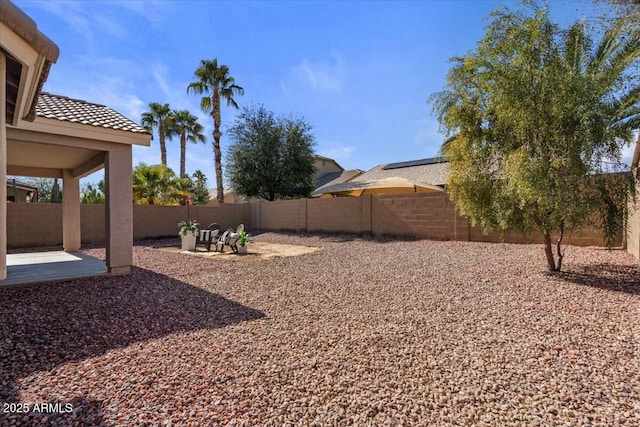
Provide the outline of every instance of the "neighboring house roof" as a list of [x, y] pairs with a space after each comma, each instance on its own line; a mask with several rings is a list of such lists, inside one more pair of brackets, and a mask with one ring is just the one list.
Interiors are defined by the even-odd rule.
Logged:
[[416, 182], [439, 186], [443, 186], [447, 183], [449, 171], [449, 162], [441, 157], [435, 157], [404, 162], [392, 163], [383, 165], [379, 165], [357, 177], [354, 181], [372, 181], [392, 177], [401, 177]]
[[[30, 191], [33, 190], [38, 190], [38, 187], [15, 180], [17, 181], [15, 181], [16, 187], [16, 188]], [[13, 179], [6, 178], [6, 184], [9, 188], [13, 186]]]
[[344, 170], [344, 168], [335, 161], [336, 160], [325, 156], [315, 154], [314, 157], [315, 160], [325, 160], [323, 161], [331, 162], [336, 165], [339, 169]]
[[311, 195], [312, 197], [317, 196], [323, 193], [323, 189], [327, 188], [327, 187], [348, 182], [361, 175], [364, 171], [357, 169], [338, 172], [328, 173], [318, 178], [315, 183], [315, 188]]
[[85, 101], [42, 92], [38, 99], [36, 110], [36, 116], [44, 118], [83, 124], [98, 127], [137, 133], [149, 134], [149, 132], [131, 120], [121, 114], [110, 108], [100, 104], [96, 104]]
[[377, 182], [391, 178], [403, 178], [417, 184], [425, 184], [427, 187], [432, 186], [443, 187], [447, 183], [449, 167], [449, 163], [444, 157], [435, 157], [422, 159], [379, 165], [366, 172], [362, 173], [351, 179], [346, 181], [327, 184], [315, 190], [312, 195], [317, 197], [323, 194], [327, 194], [365, 188]]

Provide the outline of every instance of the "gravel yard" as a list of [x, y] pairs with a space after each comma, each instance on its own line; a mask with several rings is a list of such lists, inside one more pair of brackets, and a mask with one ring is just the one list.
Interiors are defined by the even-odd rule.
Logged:
[[[247, 263], [190, 256], [153, 249], [154, 241], [134, 247], [134, 273], [123, 277], [107, 277], [56, 284], [0, 290], [0, 425], [188, 425], [192, 426], [317, 425], [418, 425], [507, 426], [511, 425], [640, 426], [640, 271], [634, 258], [624, 251], [569, 247], [563, 276], [548, 276], [542, 246], [453, 242], [376, 240], [345, 236], [302, 236], [268, 233], [254, 236], [257, 241], [322, 247], [316, 253]], [[59, 404], [54, 414], [33, 406], [40, 403]], [[104, 249], [87, 249], [87, 254], [104, 257]]]

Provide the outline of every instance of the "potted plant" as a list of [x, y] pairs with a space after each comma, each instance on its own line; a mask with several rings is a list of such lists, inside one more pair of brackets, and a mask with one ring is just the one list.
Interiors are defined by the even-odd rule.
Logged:
[[247, 248], [249, 242], [250, 244], [250, 234], [245, 232], [243, 229], [239, 234], [237, 243], [238, 249], [238, 253], [247, 253]]
[[188, 250], [192, 251], [195, 250], [198, 231], [198, 223], [193, 220], [189, 219], [178, 224], [179, 228], [179, 234], [182, 240], [182, 250]]

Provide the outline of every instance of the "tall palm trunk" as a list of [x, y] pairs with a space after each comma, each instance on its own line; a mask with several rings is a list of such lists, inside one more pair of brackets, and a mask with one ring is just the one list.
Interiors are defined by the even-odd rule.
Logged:
[[212, 116], [214, 123], [213, 140], [214, 157], [217, 188], [217, 197], [218, 203], [224, 203], [224, 193], [222, 172], [220, 138], [221, 136], [220, 127], [221, 122], [220, 115], [220, 97], [218, 88], [216, 87], [213, 92], [212, 99]]
[[161, 163], [163, 166], [167, 166], [167, 155], [166, 151], [165, 134], [166, 130], [165, 130], [164, 126], [161, 125], [158, 130], [159, 136], [159, 141], [161, 153]]
[[181, 137], [180, 142], [180, 177], [185, 179], [186, 175], [186, 158], [186, 131], [182, 131], [181, 135], [179, 136]]

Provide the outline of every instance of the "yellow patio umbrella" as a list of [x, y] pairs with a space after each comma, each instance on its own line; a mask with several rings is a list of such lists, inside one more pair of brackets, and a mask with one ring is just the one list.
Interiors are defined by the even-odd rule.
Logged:
[[390, 177], [376, 180], [347, 182], [328, 187], [324, 189], [323, 194], [330, 194], [334, 196], [358, 196], [370, 194], [393, 194], [419, 192], [441, 192], [445, 190], [438, 186], [417, 182], [401, 177]]

